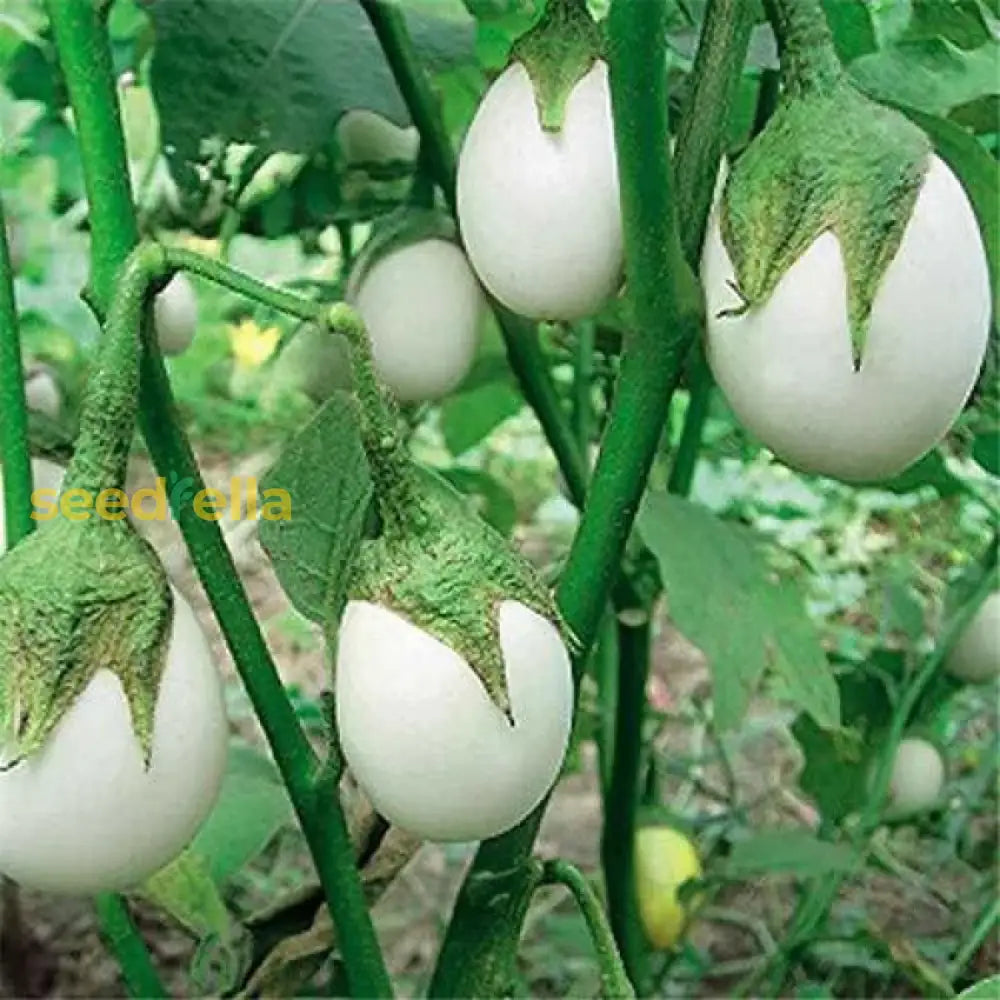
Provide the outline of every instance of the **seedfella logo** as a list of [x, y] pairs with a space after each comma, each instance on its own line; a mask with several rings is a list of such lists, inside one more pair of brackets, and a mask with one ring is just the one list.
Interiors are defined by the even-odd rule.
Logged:
[[31, 517], [42, 523], [60, 517], [79, 523], [95, 517], [110, 521], [122, 521], [129, 515], [136, 520], [144, 521], [167, 520], [170, 511], [190, 503], [196, 516], [206, 521], [219, 521], [228, 514], [232, 521], [261, 519], [269, 521], [291, 520], [292, 504], [290, 495], [286, 490], [273, 488], [259, 492], [256, 479], [233, 477], [228, 494], [220, 489], [207, 487], [194, 492], [192, 480], [179, 480], [168, 493], [166, 480], [161, 477], [156, 480], [155, 486], [138, 489], [131, 494], [119, 488], [104, 489], [96, 494], [81, 488], [73, 488], [60, 492], [51, 488], [36, 489], [32, 495], [34, 508]]

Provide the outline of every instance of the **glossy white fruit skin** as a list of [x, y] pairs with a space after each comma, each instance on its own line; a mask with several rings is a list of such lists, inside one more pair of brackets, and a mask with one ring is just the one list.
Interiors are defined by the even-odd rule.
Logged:
[[938, 751], [931, 743], [919, 738], [907, 738], [900, 742], [892, 768], [889, 791], [890, 802], [897, 810], [910, 812], [929, 808], [937, 802], [944, 786], [945, 776], [944, 763]]
[[720, 233], [718, 202], [711, 220], [701, 265], [708, 310], [708, 355], [713, 372], [739, 420], [782, 459], [800, 469], [852, 481], [873, 481], [895, 476], [933, 447], [953, 423], [974, 385], [986, 348], [991, 305], [986, 257], [974, 214], [960, 183], [944, 162], [934, 156], [898, 253], [890, 265], [875, 299], [860, 371], [854, 372], [847, 314], [846, 278], [838, 240], [830, 233], [823, 234], [787, 272], [769, 300], [740, 317], [719, 317], [720, 311], [739, 307], [740, 301], [730, 284], [737, 279]]
[[415, 127], [402, 128], [380, 115], [368, 109], [353, 109], [344, 113], [338, 121], [336, 129], [338, 142], [346, 163], [351, 166], [370, 164], [384, 165], [400, 161], [411, 161], [416, 158], [419, 147], [419, 134]]
[[119, 680], [108, 670], [99, 671], [56, 728], [42, 752], [0, 775], [0, 871], [27, 887], [52, 892], [86, 894], [133, 887], [174, 858], [186, 846], [212, 808], [220, 788], [226, 761], [227, 726], [221, 686], [206, 640], [189, 604], [174, 590], [175, 617], [169, 652], [155, 711], [152, 763], [146, 771]]
[[573, 700], [570, 660], [555, 626], [517, 601], [504, 601], [500, 609], [500, 635], [515, 726], [511, 727], [466, 662], [444, 644], [391, 611], [369, 602], [349, 602], [340, 628], [336, 675], [336, 709], [341, 745], [349, 766], [379, 812], [393, 823], [422, 838], [439, 841], [470, 841], [493, 836], [515, 825], [537, 805], [557, 777], [569, 738]]
[[946, 670], [957, 678], [968, 683], [981, 683], [989, 681], [1000, 675], [1000, 591], [995, 591], [984, 601], [947, 658]]
[[485, 304], [483, 293], [462, 250], [448, 240], [428, 239], [395, 250], [376, 262], [362, 279], [355, 301], [371, 339], [376, 372], [401, 402], [421, 402], [439, 398], [454, 389], [468, 373], [477, 350]]
[[154, 298], [154, 322], [160, 349], [164, 355], [176, 355], [184, 352], [190, 345], [195, 335], [198, 317], [198, 307], [194, 290], [188, 278], [182, 274], [176, 274], [161, 292]]
[[570, 94], [563, 127], [557, 134], [542, 130], [531, 80], [522, 64], [514, 63], [491, 85], [478, 110], [464, 142], [458, 166], [457, 205], [462, 237], [474, 268], [489, 291], [513, 311], [536, 319], [571, 320], [594, 314], [619, 287], [623, 268], [623, 239], [617, 167], [606, 64], [599, 60]]
[[[33, 481], [33, 487], [35, 491], [43, 489], [52, 490], [57, 494], [61, 488], [65, 472], [65, 468], [48, 460], [39, 458], [32, 458], [31, 462]], [[6, 550], [6, 533], [5, 512], [3, 500], [3, 472], [0, 466], [0, 555]]]

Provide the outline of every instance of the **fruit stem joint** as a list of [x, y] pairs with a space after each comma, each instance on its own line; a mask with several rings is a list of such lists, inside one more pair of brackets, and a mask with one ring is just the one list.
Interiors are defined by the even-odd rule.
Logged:
[[783, 86], [788, 94], [828, 90], [843, 78], [843, 69], [834, 47], [833, 37], [824, 12], [820, 0], [765, 0], [766, 9], [778, 41]]

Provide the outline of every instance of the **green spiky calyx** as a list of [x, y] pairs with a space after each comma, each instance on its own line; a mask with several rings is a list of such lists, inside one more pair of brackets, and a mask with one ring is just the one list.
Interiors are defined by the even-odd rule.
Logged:
[[148, 766], [151, 752], [156, 699], [166, 659], [174, 606], [167, 579], [155, 553], [127, 522], [96, 520], [73, 522], [60, 517], [22, 541], [0, 561], [0, 744], [5, 768], [39, 751], [54, 729], [100, 669], [108, 669], [119, 678], [130, 710], [132, 725]]
[[362, 283], [375, 265], [394, 252], [422, 241], [435, 239], [457, 242], [457, 229], [451, 217], [435, 210], [404, 206], [381, 219], [353, 265], [345, 293], [346, 300], [350, 302], [356, 301]]
[[490, 526], [471, 510], [466, 499], [431, 471], [411, 465], [404, 474], [412, 479], [405, 530], [388, 529], [378, 540], [364, 543], [353, 576], [348, 596], [390, 608], [452, 649], [468, 663], [492, 700], [514, 725], [499, 634], [499, 609], [504, 600], [517, 600], [560, 627], [561, 621], [552, 596], [533, 568]]
[[736, 164], [723, 192], [722, 235], [736, 272], [739, 292], [747, 309], [767, 301], [786, 272], [824, 232], [832, 232], [839, 241], [847, 275], [849, 321], [856, 365], [860, 364], [871, 309], [885, 272], [897, 253], [928, 169], [932, 149], [926, 135], [897, 112], [868, 100], [845, 81], [827, 89], [784, 100], [769, 123]]
[[545, 14], [536, 26], [518, 40], [513, 49], [513, 58], [524, 66], [533, 84], [541, 125], [547, 131], [559, 131], [563, 125], [567, 101], [574, 88], [604, 54], [604, 38], [600, 27], [592, 19], [583, 0], [549, 0]]

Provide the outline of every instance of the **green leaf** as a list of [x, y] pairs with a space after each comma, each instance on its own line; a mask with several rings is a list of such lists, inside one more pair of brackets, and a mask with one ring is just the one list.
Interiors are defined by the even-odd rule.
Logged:
[[670, 615], [680, 631], [707, 655], [713, 674], [716, 725], [725, 730], [738, 725], [767, 671], [771, 675], [775, 695], [807, 711], [822, 728], [836, 727], [839, 720], [837, 688], [815, 628], [805, 612], [800, 591], [792, 581], [775, 579], [760, 549], [758, 540], [749, 530], [724, 523], [706, 509], [683, 499], [658, 492], [645, 497], [637, 522], [640, 535], [656, 557], [668, 597]]
[[854, 850], [848, 846], [820, 840], [807, 831], [792, 829], [766, 831], [735, 843], [730, 854], [721, 865], [721, 873], [725, 878], [739, 879], [761, 874], [783, 873], [804, 877], [812, 877], [851, 871], [858, 865], [858, 859]]
[[994, 40], [972, 50], [964, 50], [941, 36], [899, 44], [862, 57], [851, 63], [849, 70], [856, 83], [875, 99], [894, 104], [903, 104], [933, 115], [946, 116], [953, 109], [984, 97], [994, 97], [1000, 93], [1000, 75], [997, 71], [1000, 44]]
[[517, 507], [515, 499], [510, 490], [495, 478], [486, 473], [476, 469], [455, 467], [436, 470], [440, 476], [449, 482], [462, 493], [470, 497], [470, 501], [477, 513], [505, 537], [509, 537], [517, 521]]
[[988, 432], [980, 433], [974, 440], [972, 453], [975, 460], [982, 468], [994, 476], [1000, 476], [1000, 431], [994, 430]]
[[212, 812], [188, 849], [202, 860], [209, 875], [219, 887], [262, 852], [280, 829], [290, 822], [292, 817], [290, 801], [273, 763], [248, 745], [232, 743], [229, 749], [226, 772], [219, 798]]
[[980, 981], [962, 992], [958, 996], [958, 1000], [996, 1000], [1000, 995], [1000, 975], [996, 975]]
[[[823, 730], [809, 717], [802, 715], [793, 723], [792, 732], [804, 753], [805, 765], [800, 776], [800, 787], [815, 801], [826, 822], [836, 822], [863, 806], [869, 796], [869, 776], [873, 759], [878, 752], [892, 716], [892, 707], [884, 682], [875, 674], [859, 670], [843, 675], [837, 680], [844, 723], [841, 729]], [[893, 673], [899, 665], [891, 662], [890, 667]]]
[[293, 438], [274, 467], [262, 479], [261, 490], [286, 489], [293, 503], [290, 520], [260, 521], [259, 537], [275, 568], [280, 583], [297, 610], [314, 621], [324, 624], [328, 611], [335, 612], [343, 600], [350, 566], [359, 545], [372, 496], [372, 484], [360, 436], [357, 407], [350, 396], [337, 391], [309, 424]]
[[[164, 147], [171, 150], [171, 167], [201, 161], [206, 148], [234, 142], [252, 143], [262, 151], [314, 152], [327, 142], [340, 115], [351, 108], [367, 108], [400, 125], [410, 125], [408, 112], [363, 9], [353, 0], [172, 0], [149, 5], [157, 42], [151, 67], [151, 82], [159, 109]], [[434, 71], [471, 60], [473, 47], [473, 24], [457, 4], [421, 5], [410, 3], [401, 7], [423, 67]]]
[[911, 0], [912, 8], [911, 18], [903, 37], [907, 40], [915, 40], [942, 37], [964, 49], [973, 49], [990, 41], [993, 36], [986, 14], [978, 0]]
[[199, 938], [228, 936], [234, 922], [202, 856], [190, 846], [171, 863], [145, 881], [139, 893], [167, 912], [190, 933]]
[[869, 484], [896, 494], [905, 494], [926, 487], [930, 487], [936, 490], [940, 497], [946, 498], [961, 494], [963, 490], [962, 483], [948, 469], [941, 453], [936, 450], [929, 452], [901, 473], [891, 479]]
[[523, 405], [522, 398], [512, 386], [505, 382], [493, 382], [450, 397], [441, 407], [441, 428], [449, 451], [456, 457], [463, 454], [479, 443], [502, 422], [520, 411]]
[[859, 57], [877, 50], [878, 44], [869, 7], [863, 0], [823, 0], [824, 13], [832, 31], [837, 52], [843, 62], [848, 63]]

